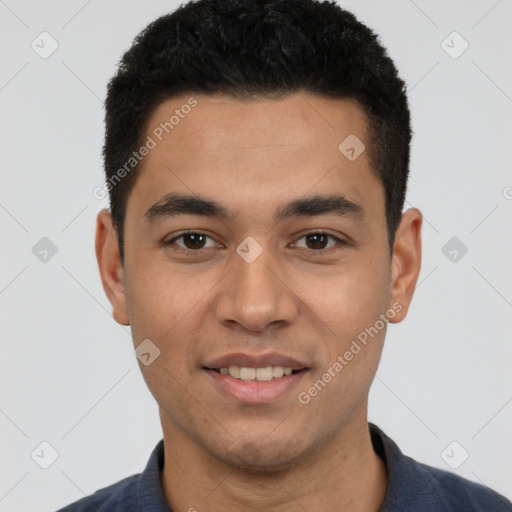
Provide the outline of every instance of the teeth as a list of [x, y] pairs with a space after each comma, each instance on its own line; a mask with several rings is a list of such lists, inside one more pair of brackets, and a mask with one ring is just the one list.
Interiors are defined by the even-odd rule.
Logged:
[[228, 369], [228, 371], [229, 375], [235, 378], [240, 378], [240, 367], [236, 366], [230, 366]]
[[273, 377], [273, 372], [272, 367], [267, 367], [263, 368], [258, 368], [256, 371], [256, 380], [263, 381], [268, 381], [272, 379]]
[[259, 368], [255, 368], [234, 366], [230, 366], [229, 368], [220, 368], [220, 373], [224, 375], [229, 375], [234, 378], [244, 380], [270, 381], [274, 378], [279, 378], [291, 375], [293, 371], [291, 367], [271, 366]]
[[273, 377], [275, 378], [279, 378], [283, 376], [284, 374], [284, 368], [281, 366], [276, 366], [272, 368], [273, 373]]
[[240, 370], [240, 379], [245, 380], [254, 380], [256, 376], [256, 369], [252, 368], [241, 367]]

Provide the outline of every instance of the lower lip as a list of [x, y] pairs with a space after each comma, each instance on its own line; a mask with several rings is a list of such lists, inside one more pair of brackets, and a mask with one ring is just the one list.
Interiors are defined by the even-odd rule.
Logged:
[[296, 373], [286, 376], [268, 381], [246, 380], [238, 379], [220, 373], [213, 370], [204, 369], [205, 373], [209, 375], [220, 388], [224, 392], [239, 401], [245, 403], [257, 404], [270, 403], [275, 401], [293, 389], [303, 377], [307, 370], [302, 370]]

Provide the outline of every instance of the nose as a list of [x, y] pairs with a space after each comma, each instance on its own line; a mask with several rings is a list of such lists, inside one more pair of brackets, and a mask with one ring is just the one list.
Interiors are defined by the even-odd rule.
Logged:
[[222, 281], [222, 286], [216, 305], [216, 313], [219, 323], [232, 327], [236, 325], [248, 331], [262, 332], [279, 326], [291, 324], [297, 318], [299, 307], [299, 301], [293, 290], [292, 283], [286, 282], [290, 279], [279, 270], [280, 266], [274, 261], [269, 249], [265, 249], [257, 259], [249, 263], [236, 254], [233, 255], [233, 266], [226, 279]]

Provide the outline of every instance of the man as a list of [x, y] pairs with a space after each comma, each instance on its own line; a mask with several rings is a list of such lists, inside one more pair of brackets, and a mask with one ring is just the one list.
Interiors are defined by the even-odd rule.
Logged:
[[164, 439], [155, 447], [144, 473], [127, 478], [69, 506], [61, 511], [319, 511], [511, 511], [512, 503], [485, 487], [405, 457], [391, 439], [367, 420], [368, 393], [379, 362], [388, 322], [397, 323], [405, 319], [420, 271], [422, 213], [414, 207], [402, 213], [408, 174], [411, 127], [404, 82], [372, 31], [334, 3], [309, 0], [199, 0], [155, 21], [138, 36], [109, 85], [106, 107], [105, 169], [112, 210], [98, 213], [96, 250], [102, 281], [118, 323], [130, 325], [143, 376], [159, 406]]

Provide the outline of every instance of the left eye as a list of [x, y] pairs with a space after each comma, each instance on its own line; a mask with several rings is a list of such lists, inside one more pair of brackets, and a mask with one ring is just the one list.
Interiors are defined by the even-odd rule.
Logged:
[[[210, 236], [200, 233], [192, 232], [190, 233], [183, 233], [166, 242], [165, 245], [172, 245], [174, 244], [183, 249], [195, 251], [209, 247], [213, 247], [217, 244]], [[306, 239], [305, 245], [302, 248], [310, 249], [316, 251], [328, 249], [336, 245], [344, 245], [346, 242], [330, 234], [322, 232], [313, 232], [302, 236], [298, 240]], [[205, 245], [208, 238], [212, 241], [210, 245]], [[183, 241], [183, 245], [176, 242], [182, 239]], [[297, 242], [293, 245], [300, 247]], [[329, 238], [332, 243], [329, 246]]]
[[[302, 236], [299, 240], [306, 239], [306, 246], [305, 248], [314, 250], [316, 251], [331, 248], [337, 244], [342, 245], [346, 242], [330, 234], [322, 232], [313, 232]], [[327, 245], [330, 238], [334, 243], [331, 246]]]

